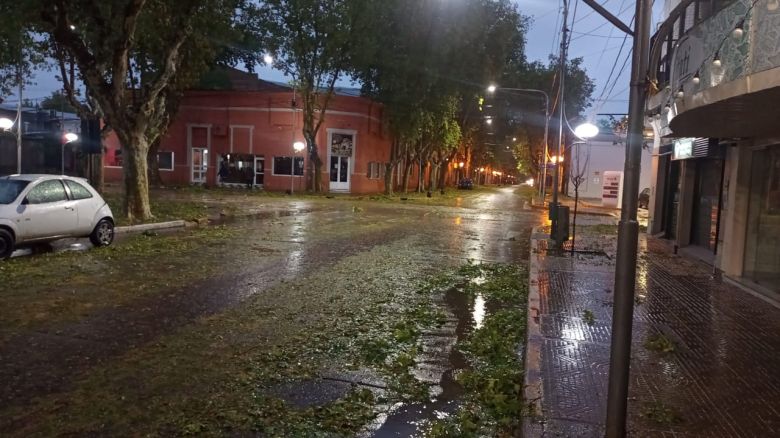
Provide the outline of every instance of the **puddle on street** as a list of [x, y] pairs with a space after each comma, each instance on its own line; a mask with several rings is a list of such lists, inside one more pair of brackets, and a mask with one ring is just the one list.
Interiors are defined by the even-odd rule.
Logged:
[[465, 357], [455, 347], [456, 343], [466, 337], [474, 327], [473, 311], [470, 307], [468, 297], [456, 289], [450, 289], [444, 295], [444, 303], [449, 313], [445, 323], [441, 328], [422, 332], [422, 349], [412, 373], [418, 379], [431, 385], [432, 401], [424, 403], [397, 404], [386, 417], [384, 421], [372, 436], [376, 438], [389, 437], [408, 437], [417, 436], [427, 422], [448, 417], [457, 410], [463, 389], [456, 379], [458, 372], [468, 367]]

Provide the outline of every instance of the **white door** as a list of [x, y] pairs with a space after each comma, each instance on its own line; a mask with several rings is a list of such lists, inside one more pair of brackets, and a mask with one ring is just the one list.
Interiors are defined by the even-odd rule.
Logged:
[[350, 157], [330, 156], [330, 191], [349, 191], [350, 165]]
[[255, 178], [254, 185], [262, 187], [264, 183], [264, 164], [265, 160], [264, 157], [255, 157]]
[[199, 148], [193, 147], [191, 155], [191, 182], [198, 184], [205, 184], [206, 182], [208, 163], [208, 149], [204, 148]]
[[47, 180], [38, 184], [30, 190], [20, 207], [21, 219], [21, 229], [24, 240], [69, 235], [77, 233], [78, 221], [76, 202], [68, 199], [65, 189], [60, 180]]

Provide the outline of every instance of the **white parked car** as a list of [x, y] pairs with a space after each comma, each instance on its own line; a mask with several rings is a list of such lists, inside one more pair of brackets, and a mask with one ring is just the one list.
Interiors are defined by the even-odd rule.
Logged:
[[94, 246], [106, 246], [112, 243], [114, 236], [114, 220], [111, 210], [105, 201], [85, 179], [65, 176], [24, 174], [0, 177], [0, 259], [9, 258], [15, 247], [29, 243], [46, 242], [68, 237], [89, 237]]

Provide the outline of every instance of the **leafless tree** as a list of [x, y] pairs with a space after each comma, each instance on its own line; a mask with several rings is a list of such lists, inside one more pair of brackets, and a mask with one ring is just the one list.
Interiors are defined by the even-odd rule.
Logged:
[[[585, 181], [590, 157], [590, 145], [586, 142], [577, 142], [572, 145], [571, 162], [569, 169], [570, 173], [570, 180], [574, 188], [575, 194], [575, 198], [573, 218], [572, 229], [572, 245], [571, 250], [573, 255], [575, 250], [576, 230], [580, 185]], [[584, 153], [581, 149], [582, 145], [586, 147]]]

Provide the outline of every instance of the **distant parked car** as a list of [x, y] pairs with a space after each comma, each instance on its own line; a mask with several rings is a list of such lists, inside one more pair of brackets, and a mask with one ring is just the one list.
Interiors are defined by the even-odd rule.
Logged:
[[468, 178], [462, 178], [458, 183], [458, 188], [460, 189], [469, 190], [473, 189], [473, 183], [472, 179]]
[[650, 188], [645, 188], [640, 194], [639, 196], [638, 203], [639, 208], [641, 208], [648, 209], [649, 205], [650, 197]]
[[64, 176], [26, 174], [0, 177], [0, 259], [8, 258], [16, 247], [29, 243], [46, 242], [69, 237], [89, 237], [94, 246], [109, 246], [114, 240], [114, 220], [111, 210], [103, 198], [83, 179]]

